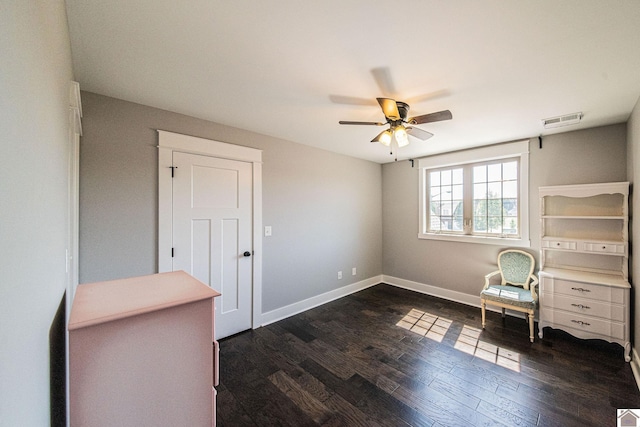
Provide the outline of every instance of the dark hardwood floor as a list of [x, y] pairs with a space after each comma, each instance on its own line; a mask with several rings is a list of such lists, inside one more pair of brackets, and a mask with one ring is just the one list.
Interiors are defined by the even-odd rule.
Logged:
[[620, 346], [599, 341], [581, 341], [559, 331], [545, 330], [545, 338], [530, 344], [526, 320], [508, 316], [503, 320], [499, 313], [487, 312], [487, 329], [481, 330], [480, 309], [386, 285], [378, 285], [259, 329], [220, 340], [220, 382], [217, 401], [217, 418], [219, 426], [507, 426], [616, 426], [616, 408], [640, 408], [640, 395], [629, 364], [623, 361], [623, 351]]

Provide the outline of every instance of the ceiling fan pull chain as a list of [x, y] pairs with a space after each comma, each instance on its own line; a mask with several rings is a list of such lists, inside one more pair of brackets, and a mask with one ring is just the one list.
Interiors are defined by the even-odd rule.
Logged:
[[393, 160], [397, 161], [398, 144], [394, 136], [390, 144], [391, 151], [390, 154], [393, 155], [395, 151], [395, 159]]

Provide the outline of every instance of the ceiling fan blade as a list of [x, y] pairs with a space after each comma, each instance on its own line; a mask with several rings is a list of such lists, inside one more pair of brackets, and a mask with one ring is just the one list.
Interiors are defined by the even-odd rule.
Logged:
[[380, 89], [382, 94], [386, 97], [396, 97], [396, 90], [391, 77], [390, 69], [387, 67], [378, 67], [371, 70], [371, 72], [377, 84]]
[[376, 101], [372, 99], [368, 99], [356, 97], [337, 95], [328, 95], [331, 102], [339, 104], [356, 105], [364, 105], [368, 106], [377, 105]]
[[451, 91], [445, 89], [436, 91], [419, 95], [407, 98], [403, 101], [409, 104], [412, 105], [444, 97], [449, 96]]
[[386, 124], [387, 123], [373, 122], [353, 121], [339, 121], [339, 124], [344, 125], [371, 125], [382, 126]]
[[452, 119], [452, 113], [448, 110], [444, 110], [442, 111], [413, 117], [407, 120], [408, 123], [413, 124], [421, 124], [434, 122]]
[[432, 133], [423, 130], [419, 128], [413, 127], [408, 127], [406, 128], [407, 134], [408, 134], [424, 141], [434, 136]]
[[400, 114], [398, 110], [397, 104], [395, 100], [388, 98], [376, 98], [381, 107], [382, 110], [386, 118], [393, 121], [401, 118]]

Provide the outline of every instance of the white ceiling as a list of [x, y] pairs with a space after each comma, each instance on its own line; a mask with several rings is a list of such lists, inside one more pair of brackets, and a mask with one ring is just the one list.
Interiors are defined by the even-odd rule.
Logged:
[[373, 126], [340, 126], [338, 120], [385, 121], [379, 106], [335, 103], [340, 97], [373, 98], [384, 95], [371, 71], [381, 67], [389, 72], [395, 87], [394, 100], [423, 99], [411, 104], [410, 116], [450, 109], [453, 120], [419, 126], [436, 135], [425, 142], [415, 139], [398, 153], [400, 159], [548, 134], [540, 119], [583, 111], [581, 124], [557, 129], [553, 133], [626, 121], [640, 94], [640, 0], [417, 0], [411, 1], [327, 0], [317, 1], [277, 0], [66, 0], [75, 76], [82, 89], [381, 163], [394, 161], [386, 147], [368, 142], [383, 129]]

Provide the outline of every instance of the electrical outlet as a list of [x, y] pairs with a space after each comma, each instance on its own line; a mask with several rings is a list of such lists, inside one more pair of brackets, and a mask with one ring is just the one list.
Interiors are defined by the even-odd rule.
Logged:
[[338, 279], [342, 279], [342, 271], [338, 271], [337, 275]]
[[356, 267], [353, 267], [352, 270], [352, 274], [354, 277], [357, 273], [357, 271]]

